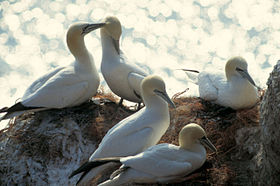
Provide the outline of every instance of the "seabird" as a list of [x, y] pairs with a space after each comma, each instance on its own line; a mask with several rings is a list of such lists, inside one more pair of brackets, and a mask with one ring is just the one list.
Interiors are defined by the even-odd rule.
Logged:
[[97, 169], [92, 169], [92, 163], [96, 158], [117, 157], [135, 155], [154, 145], [158, 142], [169, 126], [170, 122], [168, 103], [173, 107], [175, 107], [174, 103], [170, 99], [166, 92], [165, 84], [162, 78], [156, 75], [152, 75], [145, 77], [141, 84], [141, 96], [146, 106], [134, 114], [124, 119], [118, 123], [112, 128], [110, 129], [102, 140], [99, 146], [91, 156], [87, 162], [71, 174], [70, 178], [76, 174], [83, 173], [77, 184], [81, 185], [85, 185], [89, 184], [91, 180], [100, 174], [105, 169], [107, 169], [106, 165], [101, 166]]
[[110, 179], [98, 185], [101, 186], [109, 186], [122, 185], [134, 183], [171, 183], [180, 180], [203, 165], [206, 160], [206, 151], [204, 146], [208, 147], [212, 151], [217, 152], [215, 147], [206, 136], [204, 129], [197, 124], [191, 123], [182, 128], [179, 134], [179, 146], [165, 143], [156, 145], [149, 148], [143, 152], [133, 156], [123, 157], [115, 157], [96, 159], [95, 162], [95, 166], [100, 166], [100, 164], [107, 164], [108, 162], [112, 162], [121, 164], [121, 167], [112, 174]]
[[21, 101], [10, 107], [1, 109], [0, 113], [7, 113], [0, 119], [8, 119], [21, 114], [27, 111], [33, 111], [44, 110], [54, 108], [60, 108], [76, 106], [86, 101], [95, 95], [99, 86], [100, 81], [98, 73], [95, 66], [93, 57], [88, 51], [85, 45], [84, 38], [85, 35], [94, 30], [105, 25], [101, 24], [76, 23], [76, 24], [71, 25], [67, 32], [67, 45], [70, 51], [75, 58], [74, 64], [64, 67], [59, 67], [53, 70], [36, 80], [28, 87], [23, 96]]
[[112, 16], [107, 16], [104, 21], [104, 26], [101, 27], [101, 32], [102, 54], [101, 71], [104, 78], [111, 91], [117, 95], [121, 97], [120, 104], [122, 104], [123, 99], [133, 102], [139, 103], [143, 102], [140, 93], [140, 86], [141, 82], [148, 74], [142, 69], [138, 66], [132, 63], [127, 59], [125, 55], [120, 49], [119, 40], [121, 36], [122, 32], [121, 23], [116, 17]]
[[183, 69], [187, 74], [199, 87], [199, 96], [203, 99], [210, 101], [225, 107], [229, 107], [235, 110], [252, 107], [257, 103], [258, 99], [258, 94], [255, 82], [253, 80], [249, 74], [247, 69], [248, 65], [245, 59], [241, 57], [237, 56], [238, 57], [233, 57], [228, 60], [225, 67], [225, 73], [211, 72], [204, 71], [199, 73], [199, 75], [195, 77], [190, 74], [189, 71], [194, 72], [199, 72], [193, 70]]

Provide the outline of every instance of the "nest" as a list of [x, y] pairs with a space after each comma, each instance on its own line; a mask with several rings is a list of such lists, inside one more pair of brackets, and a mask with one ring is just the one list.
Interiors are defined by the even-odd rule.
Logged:
[[[217, 148], [218, 153], [207, 153], [207, 161], [202, 167], [191, 174], [187, 176], [174, 185], [221, 185], [233, 183], [237, 174], [235, 162], [232, 158], [232, 154], [236, 153], [239, 148], [236, 142], [236, 131], [245, 127], [258, 127], [260, 114], [259, 109], [260, 105], [258, 102], [253, 108], [236, 111], [219, 106], [196, 97], [179, 97], [180, 93], [173, 96], [173, 100], [177, 109], [170, 108], [170, 115], [171, 121], [170, 126], [167, 131], [161, 139], [159, 143], [170, 143], [178, 145], [178, 134], [182, 127], [189, 123], [196, 123], [204, 128], [209, 138]], [[42, 158], [49, 160], [58, 157], [63, 158], [63, 149], [50, 143], [51, 139], [55, 138], [52, 133], [40, 133], [36, 132], [41, 124], [41, 118], [51, 114], [54, 125], [49, 127], [50, 130], [61, 127], [64, 120], [69, 117], [76, 121], [81, 129], [83, 138], [87, 138], [98, 144], [109, 129], [115, 124], [136, 111], [126, 107], [119, 107], [116, 103], [118, 99], [111, 94], [105, 94], [102, 90], [94, 98], [94, 100], [77, 107], [61, 109], [60, 111], [56, 110], [51, 110], [24, 114], [11, 121], [6, 129], [0, 130], [0, 141], [8, 140], [13, 140], [15, 144], [22, 144], [19, 149], [19, 153], [26, 156]], [[75, 140], [75, 135], [69, 135], [69, 143]]]

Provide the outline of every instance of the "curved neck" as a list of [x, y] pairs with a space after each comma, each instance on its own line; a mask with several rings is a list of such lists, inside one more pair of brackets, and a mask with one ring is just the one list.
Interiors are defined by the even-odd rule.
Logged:
[[166, 109], [168, 110], [168, 103], [160, 97], [156, 95], [152, 95], [144, 93], [142, 94], [143, 100], [143, 101], [147, 109], [157, 110], [161, 110]]
[[80, 61], [84, 61], [85, 60], [80, 60], [78, 59], [85, 58], [89, 58], [89, 53], [85, 45], [84, 38], [85, 37], [81, 35], [79, 36], [75, 36], [67, 35], [67, 45], [70, 51], [76, 59], [76, 60]]
[[180, 134], [179, 136], [179, 140], [178, 138], [179, 144], [179, 146], [184, 149], [190, 149], [191, 148], [193, 144], [193, 140], [189, 137], [185, 136], [183, 138]]
[[186, 137], [186, 135], [183, 139], [180, 135], [179, 138], [179, 146], [183, 149], [188, 150], [194, 152], [200, 152], [202, 148], [203, 149], [205, 148], [199, 143], [193, 142], [193, 139]]
[[113, 57], [117, 57], [120, 55], [117, 52], [113, 43], [113, 41], [112, 37], [108, 35], [104, 29], [101, 29], [100, 33], [101, 35], [102, 52], [102, 54], [103, 52], [102, 57], [109, 57], [109, 56]]

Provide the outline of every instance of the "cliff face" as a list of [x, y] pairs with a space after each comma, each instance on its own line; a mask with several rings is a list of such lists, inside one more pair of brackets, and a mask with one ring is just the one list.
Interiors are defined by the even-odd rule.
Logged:
[[15, 184], [26, 185], [74, 185], [79, 177], [69, 180], [68, 177], [74, 169], [78, 168], [80, 164], [87, 160], [93, 152], [105, 133], [114, 124], [128, 115], [128, 112], [120, 114], [123, 110], [117, 110], [117, 105], [109, 102], [105, 99], [103, 100], [97, 100], [98, 104], [91, 102], [86, 103], [78, 107], [62, 109], [63, 110], [52, 110], [33, 113], [25, 114], [15, 119], [5, 131], [1, 131], [0, 136], [0, 165], [0, 185], [11, 185]]
[[280, 169], [280, 59], [275, 66], [267, 82], [268, 87], [266, 92], [260, 109], [261, 113], [260, 122], [261, 128], [260, 137], [261, 145], [257, 155], [254, 158], [256, 166], [255, 168], [254, 181], [261, 185], [280, 185], [280, 175], [279, 177]]
[[[268, 82], [268, 89], [260, 108], [260, 103], [256, 104], [253, 108], [236, 111], [218, 106], [209, 102], [204, 101], [199, 98], [174, 96], [173, 100], [176, 105], [176, 109], [170, 109], [171, 120], [170, 127], [159, 143], [169, 143], [178, 144], [178, 133], [183, 126], [192, 122], [198, 123], [206, 130], [208, 137], [217, 148], [218, 154], [208, 152], [206, 162], [200, 169], [178, 181], [177, 185], [199, 185], [228, 184], [253, 185], [261, 179], [271, 182], [278, 179], [274, 176], [279, 162], [279, 134], [280, 134], [278, 125], [280, 120], [279, 109], [280, 100], [279, 91], [280, 64], [278, 63]], [[79, 176], [68, 179], [69, 174], [88, 159], [108, 130], [116, 123], [134, 112], [128, 109], [120, 108], [116, 103], [108, 101], [108, 95], [101, 94], [95, 97], [94, 100], [77, 107], [58, 110], [52, 110], [25, 114], [10, 122], [9, 128], [0, 132], [0, 185], [18, 184], [23, 185], [74, 185]]]

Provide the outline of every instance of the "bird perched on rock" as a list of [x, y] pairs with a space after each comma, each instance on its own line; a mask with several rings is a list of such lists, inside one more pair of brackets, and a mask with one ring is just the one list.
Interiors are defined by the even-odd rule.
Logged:
[[179, 146], [164, 143], [153, 146], [144, 151], [134, 156], [122, 157], [115, 157], [96, 159], [92, 164], [92, 166], [98, 166], [112, 162], [121, 164], [121, 167], [112, 174], [110, 179], [98, 185], [100, 186], [109, 186], [122, 185], [132, 183], [168, 183], [180, 180], [184, 177], [202, 166], [206, 159], [206, 151], [203, 145], [215, 152], [216, 148], [215, 147], [206, 136], [206, 134], [203, 128], [196, 124], [192, 123], [182, 128], [179, 134]]
[[1, 113], [6, 112], [6, 114], [0, 119], [7, 119], [20, 114], [26, 111], [35, 111], [56, 108], [60, 108], [76, 106], [86, 101], [96, 94], [100, 81], [98, 73], [95, 66], [93, 58], [86, 48], [84, 40], [84, 36], [90, 32], [104, 25], [105, 24], [98, 24], [79, 23], [71, 25], [67, 32], [67, 45], [70, 51], [75, 58], [74, 64], [64, 67], [59, 67], [49, 72], [32, 83], [27, 89], [22, 97], [22, 101], [17, 103], [9, 108], [4, 108], [0, 110]]
[[254, 82], [248, 72], [248, 65], [245, 59], [239, 56], [237, 57], [233, 57], [228, 60], [225, 67], [225, 73], [214, 72], [210, 72], [204, 71], [199, 73], [199, 75], [195, 77], [190, 74], [190, 72], [199, 72], [194, 70], [183, 69], [187, 74], [199, 87], [199, 96], [203, 99], [210, 101], [225, 107], [229, 107], [236, 110], [246, 108], [252, 107], [257, 103], [258, 99], [258, 94], [255, 82]]
[[175, 107], [174, 103], [170, 99], [166, 92], [164, 80], [158, 76], [154, 75], [149, 76], [145, 77], [141, 84], [141, 96], [143, 99], [145, 106], [144, 108], [132, 115], [124, 119], [110, 129], [102, 140], [99, 146], [91, 156], [88, 161], [72, 173], [70, 177], [83, 172], [77, 184], [81, 185], [85, 185], [89, 184], [91, 180], [97, 176], [103, 171], [108, 168], [106, 164], [93, 170], [91, 166], [93, 161], [98, 158], [115, 157], [119, 157], [133, 155], [137, 154], [154, 145], [158, 142], [169, 126], [170, 122], [168, 103], [172, 106]]

